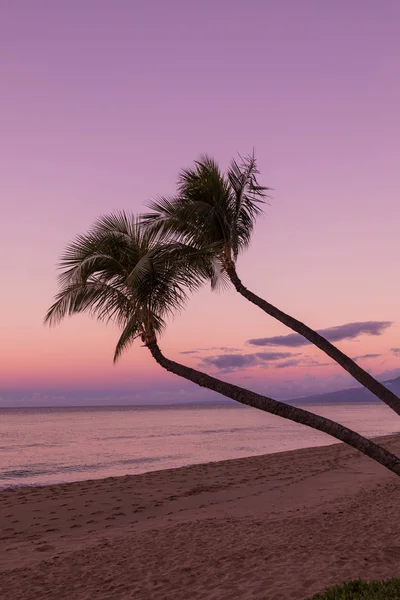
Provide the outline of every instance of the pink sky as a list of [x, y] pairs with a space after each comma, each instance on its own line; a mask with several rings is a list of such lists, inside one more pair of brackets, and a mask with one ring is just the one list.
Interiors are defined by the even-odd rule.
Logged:
[[[251, 249], [240, 259], [239, 270], [246, 285], [284, 310], [317, 329], [364, 321], [393, 321], [379, 336], [363, 336], [337, 343], [349, 355], [380, 354], [358, 362], [374, 374], [398, 372], [400, 358], [390, 349], [400, 347], [400, 281], [398, 273], [399, 239], [400, 139], [398, 58], [400, 51], [400, 5], [397, 0], [337, 2], [268, 0], [202, 2], [109, 0], [17, 0], [0, 6], [1, 72], [2, 91], [0, 95], [1, 242], [0, 403], [9, 404], [9, 397], [31, 403], [77, 400], [84, 403], [85, 394], [136, 402], [203, 398], [205, 393], [163, 372], [138, 344], [114, 368], [111, 359], [118, 332], [81, 316], [68, 320], [52, 331], [41, 324], [56, 289], [55, 265], [64, 246], [78, 233], [85, 231], [99, 214], [122, 208], [138, 211], [156, 195], [173, 193], [178, 171], [206, 151], [225, 167], [232, 156], [256, 149], [263, 183], [275, 188], [265, 218], [259, 222]], [[180, 356], [180, 351], [205, 348], [234, 347], [230, 353], [253, 353], [256, 349], [246, 344], [247, 339], [283, 335], [291, 332], [231, 291], [214, 295], [206, 289], [193, 298], [184, 314], [173, 320], [161, 344], [166, 355], [199, 368], [201, 358], [224, 354], [220, 349]], [[349, 386], [351, 379], [337, 366], [295, 366], [277, 369], [273, 362], [220, 376], [277, 397], [290, 397]], [[328, 362], [320, 351], [306, 347], [294, 350], [323, 363]]]

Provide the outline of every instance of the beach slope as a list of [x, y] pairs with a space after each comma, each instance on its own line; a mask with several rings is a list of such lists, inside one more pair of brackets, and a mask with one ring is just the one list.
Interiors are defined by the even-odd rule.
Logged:
[[[188, 467], [139, 475], [33, 488], [6, 490], [0, 493], [0, 598], [10, 600], [40, 600], [45, 597], [60, 600], [116, 599], [153, 600], [303, 600], [329, 586], [354, 578], [373, 578], [400, 577], [400, 480], [384, 468], [342, 444]], [[400, 455], [400, 435], [380, 438], [380, 443]]]

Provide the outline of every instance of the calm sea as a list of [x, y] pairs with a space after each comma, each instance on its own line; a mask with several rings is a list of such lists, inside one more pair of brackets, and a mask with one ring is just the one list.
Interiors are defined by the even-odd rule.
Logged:
[[[251, 408], [221, 404], [209, 405], [154, 407], [135, 407], [0, 409], [0, 487], [73, 481], [139, 473], [199, 463], [229, 459], [334, 443], [334, 439], [324, 434]], [[393, 412], [381, 404], [348, 404], [344, 405], [303, 407], [338, 421], [367, 436], [382, 435], [399, 431], [400, 423]]]

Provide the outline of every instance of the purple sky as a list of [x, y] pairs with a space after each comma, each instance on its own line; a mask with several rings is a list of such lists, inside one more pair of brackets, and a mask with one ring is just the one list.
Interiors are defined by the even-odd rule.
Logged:
[[[65, 244], [78, 233], [86, 230], [100, 213], [122, 208], [140, 211], [147, 200], [174, 191], [177, 173], [205, 151], [215, 157], [224, 169], [231, 157], [256, 149], [263, 183], [275, 188], [265, 218], [259, 222], [251, 249], [238, 262], [245, 285], [317, 330], [349, 325], [359, 333], [334, 342], [374, 374], [400, 374], [400, 348], [398, 259], [399, 253], [400, 126], [399, 107], [400, 3], [396, 0], [310, 1], [209, 1], [199, 2], [112, 0], [5, 0], [0, 7], [0, 65], [2, 89], [0, 96], [1, 244], [0, 405], [85, 402], [89, 396], [98, 400], [141, 403], [206, 398], [206, 393], [164, 373], [138, 344], [113, 368], [111, 359], [118, 331], [78, 316], [49, 331], [41, 322], [56, 290], [56, 262]], [[172, 322], [161, 344], [166, 355], [276, 397], [291, 397], [349, 386], [351, 379], [311, 346], [254, 346], [246, 341], [287, 335], [292, 333], [231, 291], [213, 295], [207, 288], [192, 299], [186, 312]], [[264, 359], [252, 355], [269, 351], [281, 353], [286, 357]], [[373, 331], [351, 324], [375, 322]]]

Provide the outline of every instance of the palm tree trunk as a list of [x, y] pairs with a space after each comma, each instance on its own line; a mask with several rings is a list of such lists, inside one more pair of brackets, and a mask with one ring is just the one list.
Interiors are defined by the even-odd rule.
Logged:
[[305, 338], [324, 352], [340, 365], [361, 384], [387, 405], [400, 416], [400, 399], [391, 391], [375, 379], [368, 373], [326, 339], [308, 326], [280, 310], [265, 300], [259, 297], [244, 286], [237, 273], [234, 264], [232, 263], [225, 266], [228, 275], [236, 290], [249, 301], [260, 308], [265, 312]]
[[273, 399], [266, 397], [229, 383], [223, 381], [191, 368], [180, 364], [166, 358], [162, 353], [156, 342], [151, 342], [147, 346], [157, 363], [168, 371], [186, 379], [200, 386], [214, 391], [226, 397], [241, 403], [310, 427], [323, 432], [349, 445], [378, 462], [400, 477], [400, 459], [378, 445], [348, 428], [333, 421], [307, 411]]

